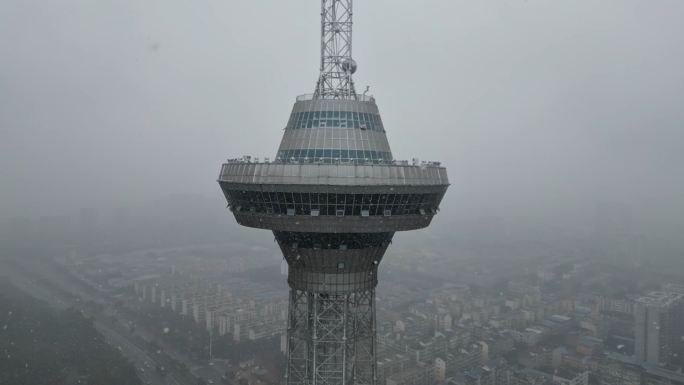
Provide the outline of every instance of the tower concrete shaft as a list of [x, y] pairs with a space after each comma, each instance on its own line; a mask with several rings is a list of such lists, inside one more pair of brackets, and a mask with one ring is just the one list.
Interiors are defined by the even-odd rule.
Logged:
[[321, 0], [321, 39], [320, 72], [314, 95], [316, 99], [356, 99], [356, 94], [352, 76], [357, 67], [352, 57], [352, 0]]
[[437, 162], [408, 162], [394, 159], [375, 99], [355, 94], [351, 77], [357, 66], [351, 59], [351, 0], [322, 0], [323, 40], [321, 76], [315, 93], [297, 97], [274, 162], [253, 162], [250, 157], [230, 160], [222, 166], [218, 181], [238, 224], [272, 231], [288, 265], [288, 283], [291, 288], [287, 332], [287, 384], [330, 385], [376, 384], [375, 290], [379, 265], [396, 232], [420, 229], [429, 226], [449, 185], [446, 169]]

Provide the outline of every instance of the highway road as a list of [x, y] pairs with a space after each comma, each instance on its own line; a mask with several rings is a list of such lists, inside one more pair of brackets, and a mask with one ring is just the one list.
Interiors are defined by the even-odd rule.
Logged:
[[95, 327], [104, 334], [108, 341], [113, 345], [118, 347], [122, 352], [133, 364], [138, 372], [138, 376], [142, 379], [144, 384], [167, 385], [179, 385], [181, 384], [169, 375], [163, 377], [157, 374], [155, 370], [157, 363], [145, 352], [137, 347], [115, 331], [96, 321]]
[[[145, 382], [149, 380], [151, 384], [180, 385], [180, 381], [169, 373], [163, 378], [152, 378], [158, 376], [155, 371], [156, 362], [153, 357], [138, 348], [119, 333], [96, 320], [95, 326], [106, 335], [107, 341], [117, 346], [121, 346], [123, 352], [135, 365], [139, 372], [139, 377]], [[67, 298], [59, 293], [54, 292], [18, 272], [10, 266], [5, 266], [0, 261], [0, 271], [6, 271], [16, 278], [12, 280], [17, 286], [33, 295], [34, 297], [48, 301], [52, 306], [62, 309], [70, 306], [80, 308], [72, 296]], [[53, 272], [47, 267], [35, 264], [29, 264], [32, 266], [26, 266], [32, 273], [42, 277], [63, 291], [74, 294], [74, 298], [78, 294], [84, 302], [93, 301], [105, 306], [107, 312], [111, 314], [111, 310], [102, 298], [85, 292], [69, 279], [57, 272]], [[164, 349], [166, 354], [179, 361], [187, 363], [189, 371], [196, 377], [202, 378], [209, 383], [220, 384], [225, 368], [220, 363], [212, 366], [192, 364], [190, 359], [179, 352], [175, 352], [166, 345]], [[157, 340], [154, 336], [142, 327], [136, 327], [136, 333], [147, 340]], [[135, 319], [129, 319], [123, 314], [116, 314], [120, 322], [132, 321], [135, 325]], [[118, 341], [125, 341], [125, 343], [117, 345]], [[149, 368], [144, 365], [145, 361], [149, 364]], [[163, 345], [161, 341], [157, 342]]]
[[[157, 385], [181, 385], [181, 383], [168, 374], [162, 377], [156, 373], [155, 369], [157, 362], [145, 352], [138, 348], [119, 333], [98, 321], [94, 321], [94, 327], [104, 334], [107, 342], [119, 348], [123, 355], [130, 360], [138, 372], [138, 377], [142, 380], [144, 384]], [[79, 305], [68, 299], [59, 297], [30, 278], [22, 275], [11, 267], [4, 264], [0, 263], [0, 269], [10, 280], [14, 285], [38, 299], [43, 300], [53, 307], [60, 309], [65, 309], [71, 306], [78, 308]], [[147, 363], [149, 367], [145, 365]]]

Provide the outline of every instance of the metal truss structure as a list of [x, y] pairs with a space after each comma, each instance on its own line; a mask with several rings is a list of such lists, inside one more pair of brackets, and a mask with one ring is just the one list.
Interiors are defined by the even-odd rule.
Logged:
[[325, 385], [375, 384], [375, 328], [374, 289], [356, 293], [328, 294], [302, 291], [293, 289], [291, 293], [288, 326], [288, 351], [287, 384], [307, 385], [311, 384]]
[[352, 57], [352, 0], [321, 0], [321, 44], [320, 73], [314, 94], [314, 99], [357, 99], [352, 75], [356, 70], [357, 66]]

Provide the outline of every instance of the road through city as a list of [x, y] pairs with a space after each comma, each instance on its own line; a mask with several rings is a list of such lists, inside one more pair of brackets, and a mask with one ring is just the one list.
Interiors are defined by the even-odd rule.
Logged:
[[[136, 369], [138, 376], [144, 384], [165, 385], [182, 385], [183, 383], [178, 381], [169, 374], [162, 376], [156, 373], [155, 369], [157, 362], [152, 357], [129, 341], [123, 336], [106, 325], [98, 321], [94, 321], [94, 325], [99, 331], [103, 333], [108, 343], [119, 348], [122, 354], [129, 359]], [[51, 306], [61, 310], [71, 307], [80, 308], [74, 300], [67, 298], [49, 290], [30, 277], [24, 276], [10, 266], [0, 263], [0, 269], [14, 285], [38, 299], [45, 301]]]

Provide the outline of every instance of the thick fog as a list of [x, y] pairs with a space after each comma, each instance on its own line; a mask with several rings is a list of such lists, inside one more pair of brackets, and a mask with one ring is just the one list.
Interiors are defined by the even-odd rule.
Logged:
[[[360, 66], [354, 78], [359, 93], [368, 86], [377, 100], [395, 158], [437, 160], [447, 167], [452, 182], [436, 224], [473, 211], [505, 216], [562, 218], [581, 213], [591, 216], [597, 202], [620, 202], [631, 206], [645, 228], [665, 231], [680, 226], [683, 203], [684, 83], [684, 1], [634, 1], [414, 1], [378, 0], [355, 2], [353, 56]], [[229, 216], [216, 180], [223, 160], [240, 156], [274, 157], [296, 95], [313, 92], [318, 73], [320, 6], [313, 1], [85, 1], [3, 0], [0, 7], [0, 217], [70, 214], [87, 205], [111, 211], [166, 199], [172, 194], [195, 194], [216, 201], [216, 214]]]

